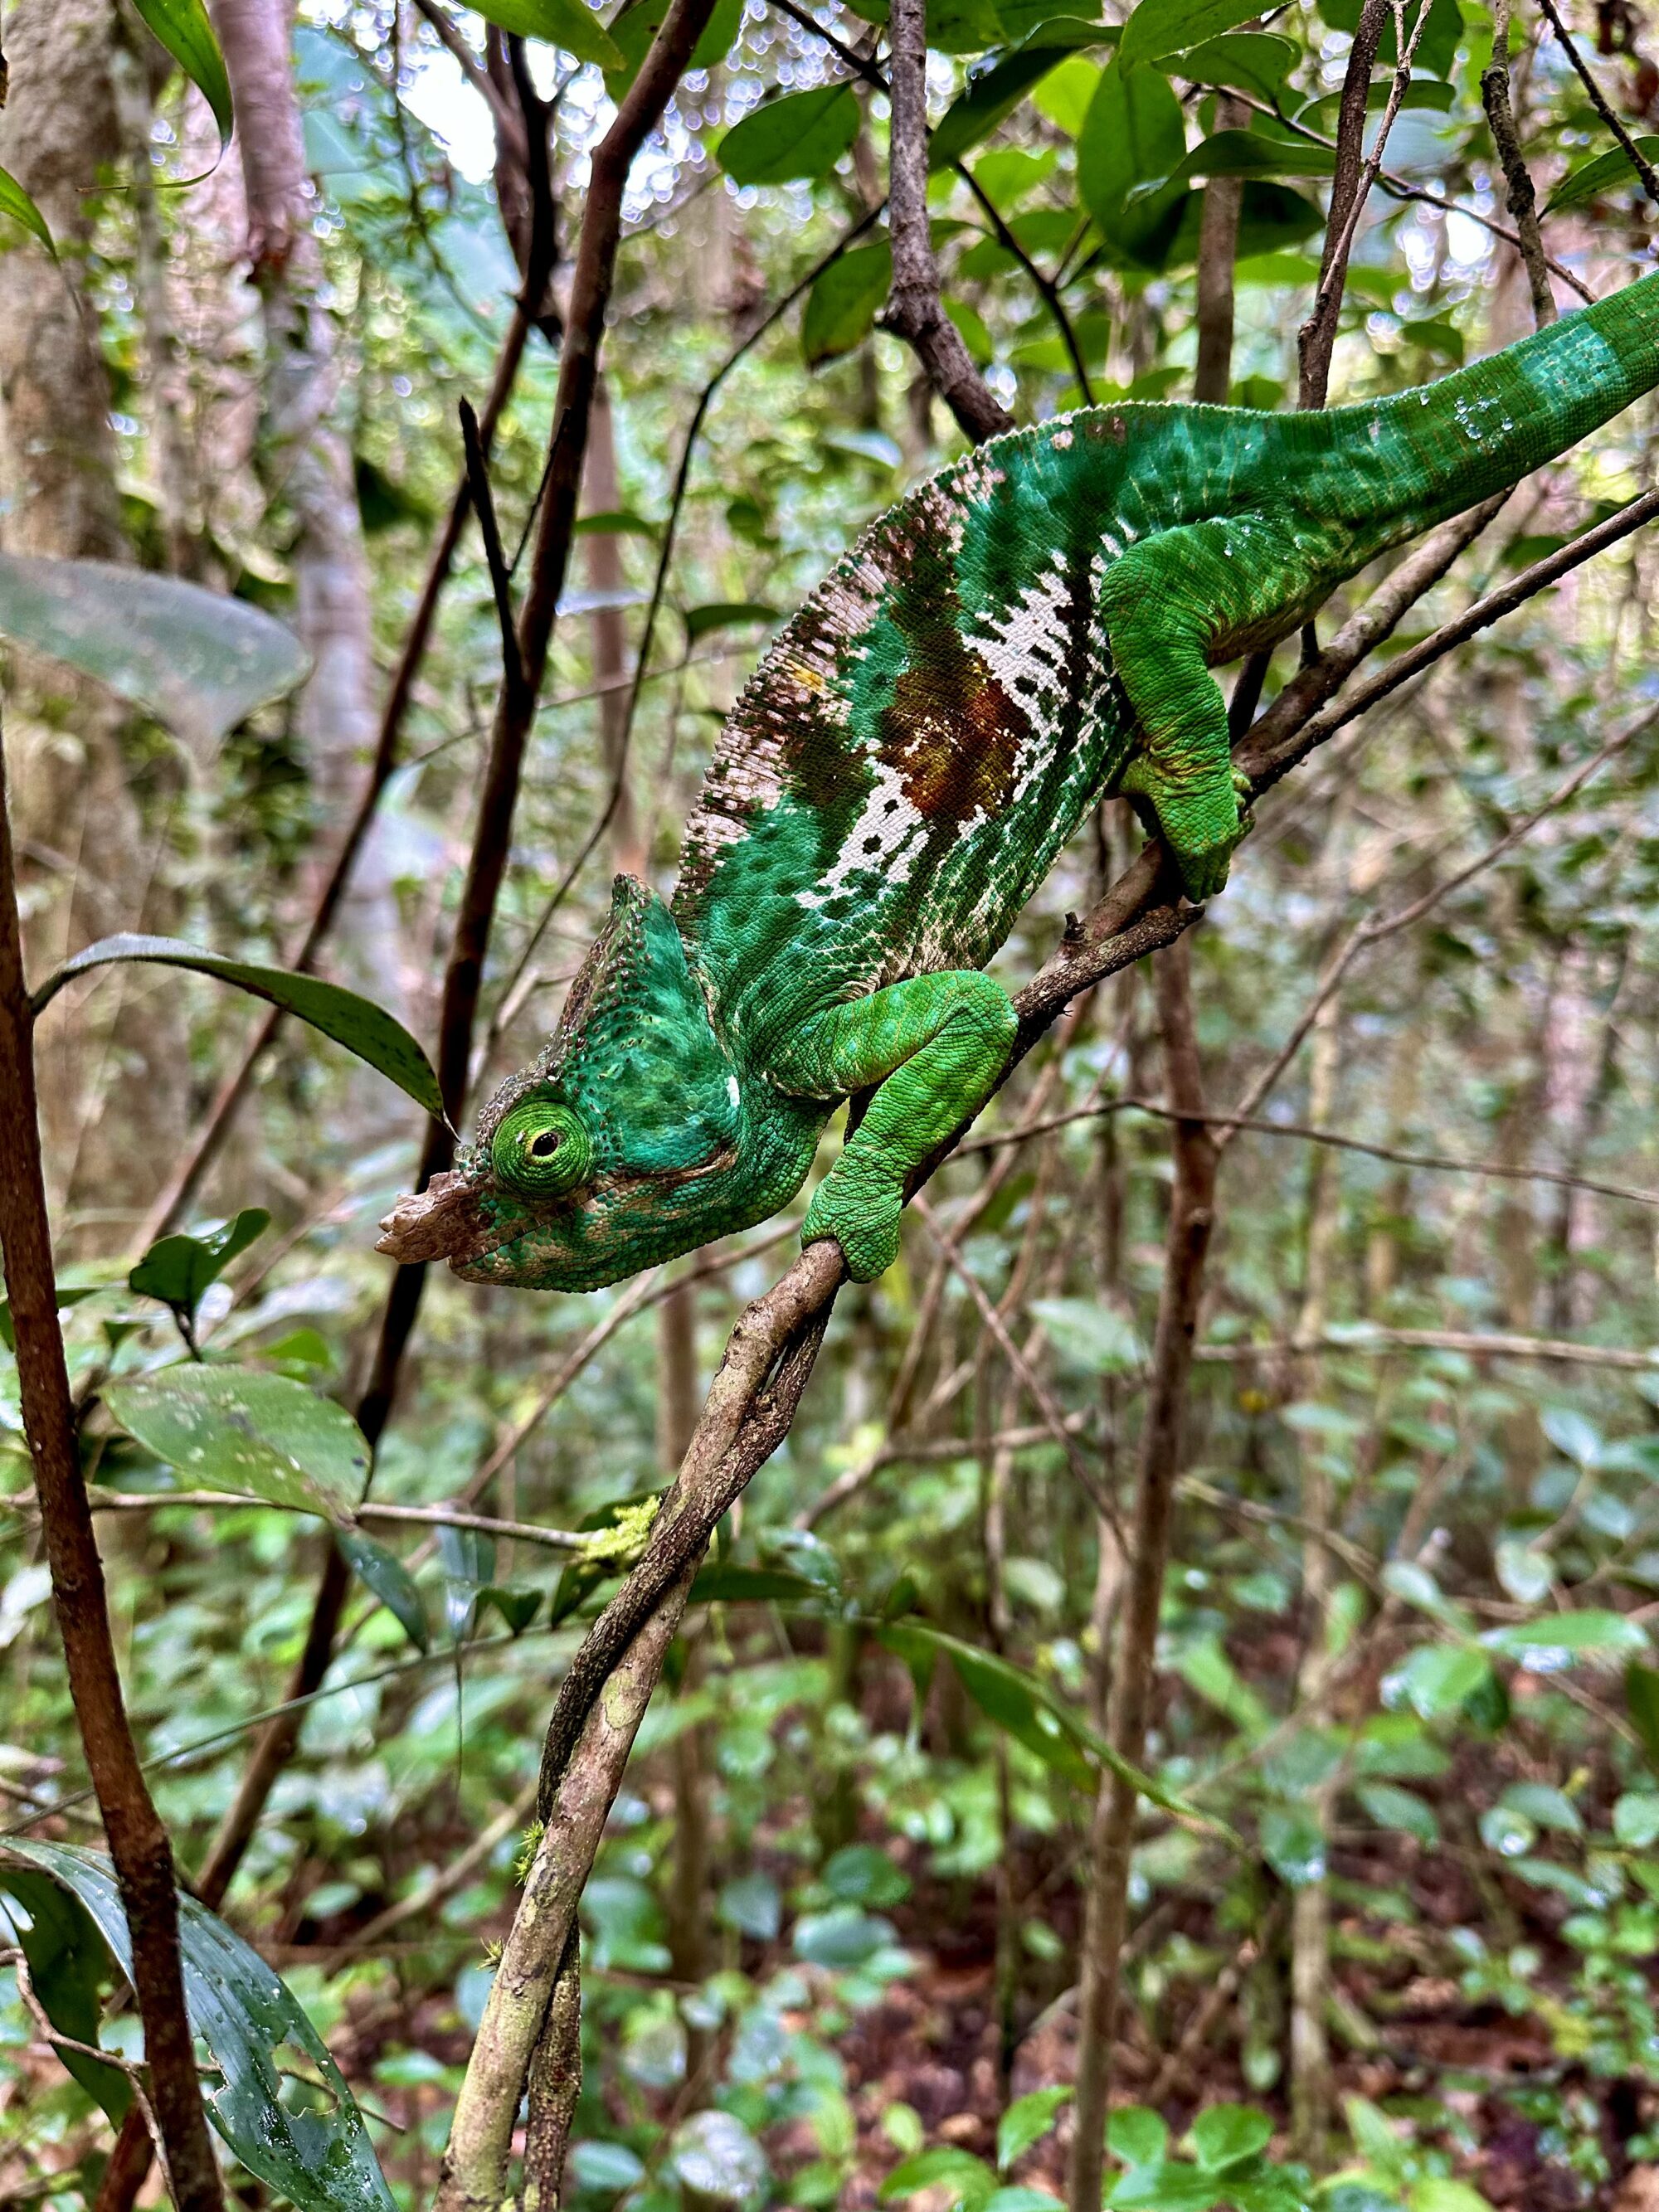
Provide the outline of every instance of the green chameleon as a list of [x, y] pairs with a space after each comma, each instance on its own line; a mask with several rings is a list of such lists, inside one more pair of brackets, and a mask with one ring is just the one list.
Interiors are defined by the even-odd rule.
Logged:
[[1004, 988], [981, 972], [1085, 814], [1103, 793], [1124, 793], [1158, 824], [1193, 901], [1219, 891], [1243, 827], [1223, 697], [1209, 669], [1294, 633], [1336, 586], [1389, 549], [1522, 478], [1659, 384], [1659, 274], [1429, 387], [1325, 413], [1270, 414], [1188, 404], [1098, 406], [994, 440], [948, 467], [872, 525], [778, 637], [727, 721], [689, 829], [672, 906], [625, 877], [546, 1049], [489, 1103], [458, 1170], [393, 1211], [379, 1249], [404, 1261], [446, 1257], [466, 1279], [571, 1291], [597, 1288], [769, 1216], [800, 1189], [837, 1103], [872, 1090], [867, 1112], [811, 1200], [802, 1239], [836, 1238], [855, 1279], [874, 1279], [894, 1261], [908, 1174], [986, 1102], [1005, 1067], [1017, 1025]]

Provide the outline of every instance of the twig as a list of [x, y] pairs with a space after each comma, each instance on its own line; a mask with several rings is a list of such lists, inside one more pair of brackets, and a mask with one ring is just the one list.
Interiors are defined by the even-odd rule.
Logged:
[[1013, 428], [1013, 418], [992, 395], [969, 355], [965, 343], [941, 304], [927, 201], [928, 167], [926, 86], [925, 0], [894, 0], [890, 13], [891, 108], [890, 132], [890, 228], [892, 247], [892, 282], [884, 321], [886, 328], [911, 345], [932, 383], [966, 435], [976, 443]]
[[145, 1783], [130, 1729], [111, 1633], [104, 1578], [81, 1467], [61, 1333], [40, 1150], [33, 1056], [33, 1020], [24, 975], [3, 766], [0, 759], [0, 1143], [7, 1165], [0, 1181], [0, 1230], [23, 1418], [40, 1502], [55, 1608], [77, 1722], [106, 1834], [132, 1945], [132, 1977], [155, 2090], [155, 2106], [179, 2212], [222, 2212], [222, 2191], [200, 2095], [180, 1969], [177, 1898], [171, 1844]]
[[1659, 175], [1601, 90], [1553, 0], [1538, 0], [1540, 9], [1549, 21], [1599, 117], [1618, 142], [1633, 167], [1650, 200], [1659, 207]]
[[1493, 29], [1491, 62], [1480, 78], [1481, 96], [1507, 189], [1507, 205], [1515, 224], [1520, 255], [1528, 279], [1535, 325], [1540, 328], [1556, 321], [1559, 313], [1551, 289], [1536, 209], [1535, 191], [1522, 149], [1511, 101], [1508, 58], [1510, 26], [1510, 0], [1493, 0]]
[[457, 407], [462, 431], [465, 469], [473, 510], [477, 519], [500, 631], [504, 684], [507, 690], [521, 697], [525, 685], [525, 672], [515, 623], [510, 578], [507, 573], [478, 421], [470, 401], [463, 396]]
[[1337, 155], [1318, 285], [1312, 308], [1298, 335], [1300, 410], [1323, 408], [1339, 319], [1354, 219], [1364, 201], [1360, 185], [1370, 76], [1389, 13], [1388, 0], [1364, 0], [1350, 51], [1341, 99], [1336, 143]]
[[1583, 1345], [1565, 1340], [1504, 1334], [1385, 1328], [1369, 1324], [1353, 1330], [1265, 1342], [1200, 1346], [1194, 1356], [1206, 1364], [1243, 1364], [1259, 1358], [1285, 1358], [1322, 1352], [1385, 1355], [1397, 1350], [1441, 1350], [1486, 1358], [1511, 1358], [1553, 1364], [1589, 1365], [1650, 1373], [1659, 1370], [1659, 1347], [1649, 1352]]

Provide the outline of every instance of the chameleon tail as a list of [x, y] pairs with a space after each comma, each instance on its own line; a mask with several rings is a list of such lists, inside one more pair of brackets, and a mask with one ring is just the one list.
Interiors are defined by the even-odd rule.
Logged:
[[1391, 543], [1468, 508], [1560, 455], [1659, 384], [1659, 273], [1624, 286], [1617, 293], [1437, 382], [1370, 404], [1335, 410], [1325, 418], [1335, 440], [1331, 459], [1352, 471], [1346, 487], [1332, 483], [1331, 510], [1352, 526], [1386, 517]]

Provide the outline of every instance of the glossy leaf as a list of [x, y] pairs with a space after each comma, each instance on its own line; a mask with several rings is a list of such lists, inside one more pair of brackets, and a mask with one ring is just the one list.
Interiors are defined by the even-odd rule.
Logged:
[[833, 1853], [823, 1867], [822, 1878], [825, 1887], [838, 1902], [878, 1907], [893, 1906], [903, 1901], [912, 1892], [910, 1879], [886, 1852], [870, 1844], [852, 1844]]
[[1160, 224], [1172, 216], [1182, 196], [1178, 185], [1137, 198], [1131, 210], [1129, 200], [1145, 179], [1168, 178], [1186, 155], [1186, 132], [1182, 106], [1167, 78], [1152, 70], [1126, 72], [1120, 56], [1103, 70], [1078, 141], [1078, 177], [1083, 202], [1107, 239], [1128, 253], [1152, 250]]
[[924, 2150], [902, 2162], [885, 2177], [878, 2193], [882, 2203], [908, 2197], [925, 2189], [939, 2188], [946, 2204], [982, 2203], [994, 2191], [994, 2178], [984, 2161], [959, 2147], [944, 2144]]
[[1638, 1622], [1611, 1611], [1592, 1609], [1543, 1615], [1530, 1622], [1509, 1624], [1485, 1634], [1480, 1641], [1488, 1649], [1514, 1658], [1532, 1672], [1556, 1672], [1583, 1658], [1625, 1656], [1648, 1650], [1648, 1636]]
[[293, 691], [310, 672], [310, 656], [288, 628], [250, 604], [175, 578], [112, 563], [0, 553], [0, 636], [91, 676], [122, 697], [147, 709], [192, 745], [205, 752], [255, 710]]
[[802, 325], [802, 349], [810, 368], [853, 350], [868, 337], [890, 290], [891, 269], [890, 247], [884, 240], [848, 251], [829, 266], [813, 283], [807, 298]]
[[976, 75], [945, 112], [929, 138], [929, 164], [933, 170], [948, 167], [993, 132], [1038, 85], [1072, 53], [1114, 41], [1116, 31], [1078, 17], [1057, 16], [1029, 34], [1018, 46]]
[[509, 33], [539, 40], [570, 53], [580, 61], [596, 64], [609, 70], [622, 66], [623, 57], [599, 17], [580, 0], [472, 0], [480, 15]]
[[1173, 66], [1178, 74], [1194, 82], [1245, 90], [1271, 103], [1276, 103], [1281, 88], [1298, 55], [1294, 41], [1265, 32], [1233, 32], [1208, 40], [1181, 54]]
[[1006, 2171], [1054, 2128], [1060, 2108], [1073, 2093], [1068, 2085], [1058, 2085], [1034, 2090], [1013, 2101], [1001, 2115], [997, 2129], [997, 2161], [1000, 2170]]
[[430, 1632], [420, 1590], [404, 1565], [392, 1553], [356, 1528], [342, 1528], [336, 1530], [336, 1540], [350, 1567], [370, 1592], [393, 1614], [411, 1642], [423, 1653], [430, 1648]]
[[179, 1475], [182, 1486], [254, 1495], [275, 1504], [331, 1518], [351, 1513], [361, 1495], [370, 1458], [363, 1434], [344, 1408], [286, 1376], [238, 1367], [185, 1364], [110, 1383], [104, 1399], [114, 1420]]
[[1103, 1301], [1078, 1298], [1044, 1298], [1032, 1301], [1030, 1310], [1035, 1318], [1041, 1322], [1060, 1361], [1076, 1370], [1096, 1375], [1121, 1375], [1136, 1371], [1146, 1363], [1146, 1348], [1130, 1319]]
[[896, 1943], [897, 1936], [892, 1923], [883, 1916], [866, 1913], [854, 1905], [836, 1905], [823, 1912], [802, 1915], [795, 1923], [793, 1942], [796, 1955], [808, 1963], [842, 1971], [863, 1966], [878, 1952]]
[[1442, 1717], [1455, 1712], [1490, 1675], [1490, 1668], [1480, 1652], [1461, 1645], [1431, 1644], [1420, 1647], [1412, 1654], [1388, 1686], [1397, 1685], [1415, 1711], [1425, 1719]]
[[1378, 1781], [1357, 1784], [1354, 1794], [1368, 1816], [1380, 1826], [1404, 1832], [1425, 1848], [1433, 1848], [1439, 1841], [1439, 1825], [1434, 1810], [1427, 1802], [1413, 1792], [1391, 1783]]
[[[1623, 147], [1616, 144], [1571, 169], [1553, 191], [1543, 212], [1552, 215], [1602, 194], [1638, 188], [1640, 180]], [[1635, 146], [1650, 161], [1659, 161], [1659, 136], [1645, 134], [1634, 137]]]
[[718, 1561], [703, 1568], [697, 1575], [689, 1601], [691, 1605], [711, 1602], [769, 1602], [789, 1605], [823, 1604], [824, 1589], [813, 1580], [789, 1571]]
[[1231, 30], [1261, 12], [1258, 6], [1245, 3], [1245, 0], [1140, 0], [1126, 24], [1119, 52], [1125, 70], [1158, 61]]
[[397, 1085], [430, 1114], [441, 1117], [443, 1109], [435, 1074], [421, 1046], [393, 1017], [358, 994], [312, 975], [229, 958], [178, 939], [126, 933], [100, 939], [83, 949], [52, 974], [31, 995], [37, 1014], [71, 980], [104, 964], [125, 961], [158, 964], [208, 975], [232, 984], [280, 1008], [332, 1039]]
[[765, 103], [732, 125], [720, 141], [716, 157], [726, 174], [739, 185], [774, 185], [797, 179], [813, 179], [829, 173], [851, 145], [859, 126], [860, 112], [856, 98], [846, 84], [837, 83], [791, 94]]
[[1288, 1887], [1299, 1888], [1324, 1878], [1328, 1864], [1326, 1840], [1318, 1819], [1306, 1804], [1269, 1807], [1261, 1818], [1261, 1834], [1262, 1855]]
[[1132, 2167], [1158, 2165], [1165, 2157], [1169, 2138], [1168, 2126], [1161, 2116], [1146, 2106], [1125, 2106], [1111, 2112], [1107, 2124], [1107, 2144], [1113, 2155]]
[[1255, 2157], [1266, 2149], [1273, 2134], [1273, 2123], [1267, 2115], [1254, 2108], [1237, 2104], [1224, 2104], [1202, 2110], [1193, 2121], [1191, 2130], [1194, 2149], [1200, 2163], [1211, 2170], [1223, 2169]]
[[270, 1217], [264, 1208], [244, 1209], [204, 1237], [177, 1233], [156, 1241], [129, 1273], [128, 1286], [137, 1295], [150, 1297], [191, 1316], [204, 1294], [228, 1265], [268, 1227]]
[[534, 1618], [541, 1602], [541, 1591], [529, 1586], [490, 1584], [481, 1586], [477, 1595], [480, 1613], [487, 1607], [495, 1612], [510, 1634], [516, 1636], [523, 1632]]
[[778, 611], [767, 605], [752, 602], [717, 602], [686, 610], [684, 616], [689, 647], [703, 637], [720, 629], [776, 622]]
[[203, 0], [132, 0], [136, 10], [161, 44], [205, 97], [218, 127], [222, 152], [230, 138], [234, 124], [232, 91], [226, 67]]
[[[203, 2084], [209, 2116], [245, 2166], [305, 2212], [393, 2212], [393, 2203], [351, 2094], [323, 2041], [285, 1984], [243, 1940], [191, 1897], [179, 1897], [179, 1934], [186, 2008], [192, 2030], [205, 2043], [222, 2078], [217, 2087]], [[112, 1866], [104, 1855], [67, 1844], [13, 1838], [3, 1850], [47, 1874], [83, 1905], [122, 1970], [131, 1978], [131, 1944]], [[302, 2078], [312, 2080], [328, 2109], [291, 2112], [283, 2100], [283, 2074], [296, 2058], [304, 2061]]]
[[1214, 2175], [1192, 2165], [1171, 2162], [1158, 2166], [1133, 2168], [1112, 2186], [1104, 2201], [1110, 2208], [1124, 2208], [1126, 2212], [1207, 2212], [1227, 2201], [1227, 2185]]
[[0, 213], [19, 224], [39, 241], [56, 258], [56, 247], [48, 225], [33, 198], [9, 172], [0, 167]]
[[1164, 183], [1170, 184], [1211, 177], [1324, 177], [1334, 173], [1335, 152], [1316, 144], [1291, 142], [1247, 130], [1224, 130], [1212, 136], [1187, 153]]
[[[112, 1978], [108, 1951], [84, 1905], [46, 1875], [0, 1860], [0, 1901], [15, 1900], [21, 1913], [5, 1915], [27, 1960], [34, 1992], [56, 2030], [74, 2041], [95, 2046], [99, 2044], [104, 1989]], [[130, 2078], [119, 2067], [59, 2047], [56, 2053], [74, 2080], [93, 2097], [113, 2124], [118, 2127], [132, 2099]]]
[[[605, 70], [606, 91], [613, 101], [619, 100], [633, 81], [652, 41], [668, 13], [670, 0], [639, 0], [612, 17], [606, 29], [620, 58]], [[717, 0], [708, 23], [693, 48], [687, 69], [702, 71], [719, 65], [740, 33], [744, 0]]]

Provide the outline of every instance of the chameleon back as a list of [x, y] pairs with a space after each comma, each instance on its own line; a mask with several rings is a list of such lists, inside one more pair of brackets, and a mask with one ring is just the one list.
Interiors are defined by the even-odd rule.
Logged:
[[876, 520], [778, 637], [726, 723], [688, 832], [674, 915], [738, 1048], [816, 1006], [866, 993], [910, 974], [982, 966], [995, 951], [1093, 800], [1121, 767], [1132, 733], [1113, 690], [1097, 594], [1107, 566], [1130, 544], [1190, 512], [1224, 510], [1256, 453], [1252, 416], [1229, 410], [1223, 437], [1205, 420], [1219, 410], [1131, 405], [1084, 412], [1000, 439], [967, 455]]

